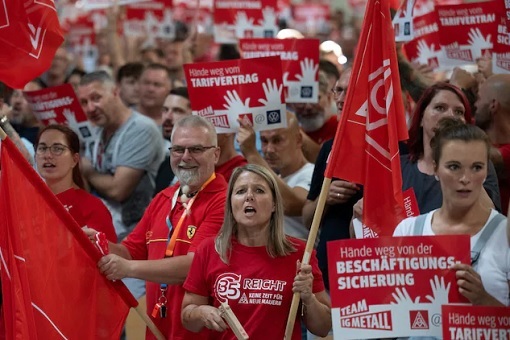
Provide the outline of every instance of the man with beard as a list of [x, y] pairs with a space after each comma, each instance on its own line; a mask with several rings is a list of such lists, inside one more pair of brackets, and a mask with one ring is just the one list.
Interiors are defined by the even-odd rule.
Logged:
[[483, 83], [480, 86], [478, 93], [478, 98], [475, 104], [476, 109], [475, 120], [476, 124], [486, 132], [494, 146], [491, 152], [491, 158], [497, 171], [501, 200], [502, 212], [507, 216], [510, 197], [510, 74], [498, 74], [490, 77]]
[[[165, 99], [161, 115], [162, 117], [162, 131], [165, 147], [165, 153], [171, 145], [171, 137], [175, 123], [181, 119], [192, 114], [188, 92], [186, 87], [178, 87], [171, 90], [169, 95]], [[174, 178], [174, 175], [169, 166], [170, 158], [169, 152], [159, 167], [156, 179], [156, 184], [155, 195], [169, 186]]]
[[144, 115], [154, 120], [159, 127], [162, 123], [162, 111], [163, 105], [171, 89], [171, 78], [169, 70], [166, 66], [159, 64], [149, 64], [143, 71], [139, 80], [139, 102], [137, 106], [137, 110]]
[[324, 72], [319, 71], [319, 94], [318, 103], [290, 103], [289, 106], [295, 113], [301, 127], [304, 132], [304, 150], [306, 158], [311, 162], [314, 163], [321, 145], [327, 140], [333, 138], [336, 132], [338, 121], [338, 117], [334, 115], [328, 118], [327, 115], [328, 109], [331, 105], [332, 97], [332, 93], [329, 87], [328, 80]]
[[[163, 334], [169, 339], [200, 339], [207, 336], [207, 331], [199, 334], [188, 332], [181, 324], [180, 313], [184, 292], [182, 285], [189, 271], [195, 249], [206, 238], [216, 236], [223, 222], [225, 199], [227, 184], [222, 176], [216, 176], [214, 169], [220, 151], [217, 145], [217, 137], [214, 127], [206, 120], [199, 116], [189, 116], [177, 121], [172, 134], [172, 146], [170, 156], [170, 164], [179, 182], [159, 193], [153, 200], [145, 212], [143, 218], [130, 235], [120, 244], [110, 244], [110, 254], [102, 258], [98, 264], [102, 273], [110, 280], [132, 277], [146, 280], [147, 302], [147, 312]], [[86, 230], [89, 237], [94, 235], [94, 231]], [[147, 331], [147, 339], [154, 339], [151, 334]]]
[[287, 128], [273, 130], [261, 131], [260, 135], [263, 157], [259, 154], [255, 144], [255, 133], [249, 121], [240, 121], [240, 128], [237, 138], [240, 148], [248, 163], [260, 165], [272, 171], [277, 181], [283, 199], [285, 219], [284, 224], [284, 230], [287, 235], [307, 240], [308, 230], [303, 224], [301, 213], [310, 185], [313, 168], [313, 164], [307, 162], [302, 150], [302, 137], [296, 117], [291, 113], [287, 112]]

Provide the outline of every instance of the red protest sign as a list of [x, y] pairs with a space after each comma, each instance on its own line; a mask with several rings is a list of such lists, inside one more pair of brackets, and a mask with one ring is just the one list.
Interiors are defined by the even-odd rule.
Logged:
[[285, 88], [285, 100], [289, 103], [318, 103], [318, 75], [319, 53], [319, 39], [241, 39], [239, 44], [242, 58], [246, 59], [269, 56], [280, 56], [282, 64], [283, 77], [283, 81]]
[[440, 66], [449, 67], [460, 66], [476, 62], [476, 59], [484, 55], [491, 55], [493, 47], [494, 38], [494, 34], [497, 30], [501, 5], [498, 1], [490, 1], [490, 2], [455, 5], [435, 5], [439, 20], [440, 38], [441, 47], [445, 50], [445, 64]]
[[54, 124], [66, 124], [75, 131], [82, 140], [90, 140], [93, 136], [93, 129], [81, 107], [74, 91], [70, 84], [65, 84], [58, 86], [35, 91], [23, 92], [36, 117], [39, 121], [45, 125]]
[[466, 235], [446, 236], [386, 237], [358, 240], [341, 240], [328, 243], [328, 263], [334, 334], [345, 334], [345, 339], [378, 338], [405, 336], [440, 336], [441, 332], [440, 316], [441, 304], [465, 302], [466, 300], [459, 294], [454, 272], [448, 268], [456, 262], [470, 263], [470, 238]]
[[420, 215], [419, 207], [417, 201], [415, 193], [413, 188], [412, 187], [402, 192], [404, 202], [404, 206], [406, 214], [406, 217], [416, 216]]
[[215, 126], [218, 133], [236, 132], [239, 127], [237, 120], [239, 116], [245, 114], [252, 117], [247, 117], [253, 124], [254, 129], [258, 131], [286, 127], [285, 103], [283, 93], [281, 62], [279, 57], [269, 57], [265, 58], [246, 59], [190, 64], [184, 65], [186, 79], [193, 113], [205, 117]]
[[494, 49], [492, 57], [492, 69], [493, 73], [497, 74], [504, 73], [510, 73], [510, 34], [508, 31], [506, 19], [504, 17], [500, 17], [500, 21], [498, 25], [497, 38], [494, 45]]
[[471, 306], [446, 305], [442, 306], [443, 336], [443, 340], [466, 339], [510, 339], [510, 309], [503, 307]]
[[444, 52], [441, 48], [439, 38], [439, 30], [437, 12], [430, 12], [430, 13], [417, 17], [413, 17], [414, 35], [413, 40], [405, 43], [404, 48], [409, 59], [414, 62], [431, 66], [435, 69], [444, 64]]
[[278, 29], [277, 24], [277, 0], [214, 0], [214, 32], [215, 42], [220, 43], [237, 43], [237, 39], [242, 38], [271, 38], [275, 37]]

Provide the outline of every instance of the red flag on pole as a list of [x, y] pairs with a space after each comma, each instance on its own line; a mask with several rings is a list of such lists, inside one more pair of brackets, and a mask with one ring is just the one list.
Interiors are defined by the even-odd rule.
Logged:
[[5, 0], [0, 2], [0, 80], [13, 88], [21, 89], [31, 80], [37, 77], [49, 68], [57, 48], [63, 43], [64, 39], [59, 23], [54, 1], [50, 0], [25, 1], [15, 0]]
[[398, 222], [405, 217], [402, 194], [402, 183], [398, 141], [408, 139], [399, 77], [394, 35], [388, 0], [368, 0], [366, 11], [343, 112], [325, 174], [329, 178], [336, 177], [364, 185], [363, 223], [380, 235], [391, 235]]
[[136, 301], [121, 281], [110, 282], [100, 273], [96, 265], [101, 255], [61, 204], [22, 156], [11, 141], [7, 139], [1, 142], [0, 205], [0, 254], [4, 320], [7, 339], [119, 339], [129, 308], [137, 305]]

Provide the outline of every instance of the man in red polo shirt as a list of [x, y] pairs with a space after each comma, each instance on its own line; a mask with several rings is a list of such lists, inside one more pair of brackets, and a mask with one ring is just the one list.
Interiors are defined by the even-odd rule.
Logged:
[[[204, 332], [198, 334], [187, 331], [181, 324], [180, 311], [184, 292], [182, 285], [191, 265], [194, 250], [206, 238], [216, 236], [223, 221], [226, 189], [227, 185], [223, 177], [215, 174], [215, 165], [218, 160], [220, 151], [217, 145], [217, 137], [213, 126], [206, 120], [198, 116], [188, 116], [178, 121], [173, 129], [170, 162], [173, 171], [179, 180], [176, 184], [160, 192], [152, 201], [141, 220], [130, 235], [120, 244], [110, 244], [110, 254], [102, 258], [99, 263], [100, 269], [108, 279], [115, 280], [130, 277], [146, 280], [147, 304], [147, 312], [162, 333], [169, 339], [199, 339], [208, 335]], [[151, 333], [147, 331], [147, 339], [154, 339]]]

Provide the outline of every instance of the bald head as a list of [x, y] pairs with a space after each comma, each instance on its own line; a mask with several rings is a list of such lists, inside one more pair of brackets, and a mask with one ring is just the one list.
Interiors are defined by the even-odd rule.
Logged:
[[282, 128], [274, 130], [261, 131], [260, 135], [264, 159], [274, 171], [285, 177], [290, 175], [301, 168], [306, 163], [302, 150], [302, 138], [297, 118], [293, 113], [286, 111], [287, 123], [287, 128]]
[[480, 86], [478, 93], [478, 98], [475, 104], [476, 109], [475, 120], [476, 124], [481, 128], [487, 131], [489, 129], [498, 121], [510, 119], [510, 74], [498, 74], [490, 77], [483, 83]]

